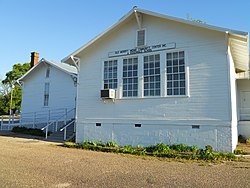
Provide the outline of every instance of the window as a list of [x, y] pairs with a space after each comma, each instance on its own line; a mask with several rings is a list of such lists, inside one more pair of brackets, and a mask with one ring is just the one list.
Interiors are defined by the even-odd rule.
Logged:
[[186, 89], [185, 76], [186, 78], [185, 71], [185, 64], [184, 51], [179, 51], [181, 52], [171, 52], [166, 54], [166, 66], [167, 86], [167, 95], [185, 95], [186, 93]]
[[44, 96], [44, 106], [48, 106], [49, 102], [49, 83], [45, 83]]
[[160, 78], [160, 54], [158, 54], [154, 55], [144, 56], [144, 96], [160, 96], [160, 87], [161, 83]]
[[117, 60], [111, 60], [109, 61], [105, 61], [104, 64], [104, 89], [117, 89], [117, 81], [118, 83], [117, 76]]
[[137, 97], [138, 95], [138, 57], [134, 58], [123, 59], [123, 97]]
[[145, 30], [141, 30], [137, 31], [137, 46], [144, 46], [145, 44]]
[[46, 70], [46, 78], [49, 78], [50, 76], [50, 70], [49, 66]]

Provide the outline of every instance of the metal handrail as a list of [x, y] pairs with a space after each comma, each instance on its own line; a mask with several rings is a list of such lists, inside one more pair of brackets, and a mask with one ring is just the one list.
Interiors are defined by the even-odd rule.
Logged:
[[[44, 129], [49, 127], [49, 126], [53, 124], [68, 114], [64, 114], [57, 119], [51, 122], [44, 127], [40, 129], [43, 130], [44, 130]], [[72, 109], [71, 110], [66, 113], [69, 113], [71, 112], [76, 109], [74, 108]]]
[[[47, 110], [39, 110], [41, 111], [36, 111], [36, 113], [42, 114], [46, 114], [47, 112]], [[57, 108], [53, 109], [54, 112], [58, 111], [62, 111], [66, 108]], [[32, 114], [34, 113], [32, 112], [28, 112], [22, 113], [21, 111], [21, 115]]]
[[66, 131], [67, 127], [68, 127], [73, 123], [75, 123], [75, 119], [69, 123], [59, 130], [62, 131], [64, 130], [64, 140], [66, 140], [67, 133], [67, 129]]
[[76, 121], [74, 120], [72, 121], [62, 128], [59, 130], [62, 131], [68, 127], [70, 125]]
[[41, 128], [41, 130], [44, 130], [45, 128], [45, 139], [49, 138], [48, 137], [48, 127], [53, 124], [56, 123], [56, 129], [57, 131], [57, 126], [58, 120], [59, 120], [65, 116], [69, 115], [67, 114], [73, 111], [74, 110], [76, 109], [74, 108], [72, 109], [65, 114], [62, 115], [62, 116], [55, 120], [47, 124], [45, 127]]

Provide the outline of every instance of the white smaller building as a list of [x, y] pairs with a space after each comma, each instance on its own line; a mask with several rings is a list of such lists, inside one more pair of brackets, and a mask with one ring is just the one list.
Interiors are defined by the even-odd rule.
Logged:
[[22, 93], [21, 116], [21, 126], [31, 126], [35, 128], [41, 128], [50, 122], [55, 121], [60, 119], [65, 120], [74, 118], [75, 114], [76, 99], [77, 77], [77, 71], [75, 67], [62, 63], [57, 63], [43, 58], [38, 62], [38, 52], [32, 52], [31, 59], [31, 64], [32, 68], [24, 75], [17, 81], [22, 87]]

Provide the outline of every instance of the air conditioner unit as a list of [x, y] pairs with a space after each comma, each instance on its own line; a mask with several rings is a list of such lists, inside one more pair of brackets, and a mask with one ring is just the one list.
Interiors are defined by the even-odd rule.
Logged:
[[103, 89], [105, 90], [101, 90], [101, 98], [106, 99], [115, 99], [115, 90], [113, 89]]

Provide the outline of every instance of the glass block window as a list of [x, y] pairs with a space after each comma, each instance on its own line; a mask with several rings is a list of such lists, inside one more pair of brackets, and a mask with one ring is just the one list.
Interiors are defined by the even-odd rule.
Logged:
[[154, 55], [144, 56], [144, 96], [159, 96], [161, 95], [161, 91], [160, 68], [160, 54], [158, 54]]
[[135, 58], [131, 58], [123, 59], [123, 97], [137, 97], [138, 95], [138, 59], [137, 57]]
[[117, 76], [117, 60], [111, 60], [107, 61], [104, 61], [104, 89], [117, 89], [117, 85], [118, 81]]
[[44, 94], [44, 106], [48, 106], [49, 102], [49, 88], [50, 84], [49, 83], [45, 83]]
[[167, 95], [186, 95], [186, 83], [185, 66], [185, 62], [184, 51], [179, 51], [181, 52], [170, 52], [166, 54], [166, 67], [167, 87]]

